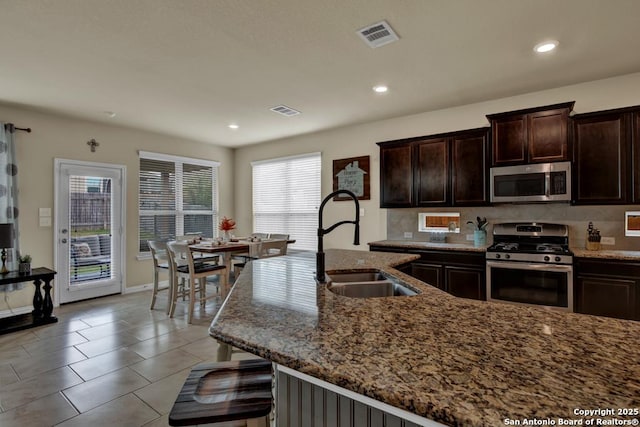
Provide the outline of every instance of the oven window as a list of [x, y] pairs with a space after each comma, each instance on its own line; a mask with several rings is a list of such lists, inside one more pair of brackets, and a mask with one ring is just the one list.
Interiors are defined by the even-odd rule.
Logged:
[[537, 196], [545, 195], [545, 173], [531, 173], [527, 174], [502, 175], [494, 177], [494, 196], [501, 197]]
[[568, 307], [568, 273], [564, 272], [529, 270], [494, 267], [491, 267], [491, 299], [539, 305], [562, 307]]

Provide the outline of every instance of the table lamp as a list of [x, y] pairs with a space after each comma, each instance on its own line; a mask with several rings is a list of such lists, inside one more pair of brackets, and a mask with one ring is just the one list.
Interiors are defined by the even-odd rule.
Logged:
[[0, 226], [0, 248], [2, 248], [1, 257], [2, 263], [2, 267], [0, 270], [0, 274], [7, 274], [9, 271], [6, 266], [7, 254], [6, 248], [13, 248], [14, 240], [13, 228], [13, 224], [7, 223], [2, 223]]

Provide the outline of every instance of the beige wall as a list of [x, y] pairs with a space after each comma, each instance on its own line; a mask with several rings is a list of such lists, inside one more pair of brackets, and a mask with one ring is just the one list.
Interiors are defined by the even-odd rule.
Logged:
[[[251, 161], [318, 151], [322, 151], [322, 193], [326, 196], [332, 189], [332, 160], [342, 158], [369, 155], [371, 159], [371, 201], [361, 201], [366, 214], [362, 219], [361, 246], [353, 247], [351, 227], [344, 226], [325, 237], [325, 247], [368, 249], [365, 243], [387, 238], [387, 209], [379, 209], [379, 151], [375, 142], [487, 126], [486, 114], [575, 100], [575, 112], [580, 113], [640, 104], [640, 73], [585, 83], [508, 98], [341, 128], [233, 150], [159, 134], [69, 118], [0, 104], [0, 120], [33, 129], [31, 134], [17, 133], [17, 160], [19, 166], [21, 249], [32, 254], [35, 265], [53, 267], [54, 228], [38, 227], [38, 207], [53, 207], [53, 158], [61, 158], [127, 165], [126, 276], [127, 287], [149, 283], [151, 279], [150, 261], [137, 261], [137, 184], [138, 164], [137, 149], [220, 161], [220, 213], [238, 219], [238, 234], [252, 232], [251, 175]], [[347, 202], [331, 202], [325, 211], [325, 225], [352, 216], [353, 205]], [[32, 289], [6, 294], [11, 307], [29, 306], [32, 294]], [[91, 153], [85, 142], [93, 137], [101, 144], [96, 153]], [[0, 311], [7, 310], [3, 297], [0, 301]]]
[[[54, 158], [59, 158], [125, 165], [127, 169], [126, 208], [126, 287], [151, 283], [151, 260], [136, 261], [138, 237], [138, 150], [215, 160], [221, 162], [219, 177], [220, 198], [219, 203], [221, 214], [233, 216], [234, 193], [232, 186], [233, 150], [212, 145], [159, 134], [75, 119], [0, 104], [0, 121], [11, 122], [20, 127], [31, 127], [32, 133], [19, 132], [15, 133], [17, 153], [20, 219], [20, 243], [22, 252], [32, 254], [34, 266], [43, 266], [54, 268], [54, 228], [39, 227], [38, 207], [54, 207]], [[7, 294], [11, 308], [30, 305], [33, 294], [32, 285], [25, 289]], [[85, 142], [94, 137], [100, 144], [95, 153], [91, 153]], [[0, 301], [0, 311], [7, 310], [3, 297]]]
[[[640, 72], [620, 77], [584, 83], [565, 87], [458, 107], [347, 127], [241, 148], [236, 151], [234, 172], [235, 176], [236, 210], [240, 229], [250, 231], [252, 226], [251, 207], [251, 161], [322, 150], [322, 194], [327, 195], [332, 189], [332, 160], [342, 158], [367, 155], [371, 156], [371, 200], [362, 202], [366, 215], [362, 220], [361, 238], [362, 246], [354, 247], [351, 243], [352, 233], [344, 226], [325, 237], [325, 248], [349, 248], [367, 250], [366, 242], [387, 238], [387, 209], [379, 209], [379, 150], [375, 142], [488, 126], [485, 114], [502, 112], [575, 100], [574, 112], [579, 113], [636, 105], [640, 105]], [[352, 205], [346, 202], [330, 203], [325, 210], [325, 225], [351, 216]]]

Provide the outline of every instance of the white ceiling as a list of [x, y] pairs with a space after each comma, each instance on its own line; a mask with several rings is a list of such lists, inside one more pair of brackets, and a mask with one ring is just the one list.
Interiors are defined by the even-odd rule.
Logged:
[[[160, 132], [230, 147], [266, 141], [329, 128], [455, 106], [640, 71], [640, 0], [167, 0], [0, 0], [0, 38], [3, 52], [0, 61], [0, 101], [88, 119]], [[398, 42], [375, 49], [368, 48], [355, 31], [386, 18], [401, 38]], [[533, 52], [533, 46], [547, 37], [561, 41], [558, 50], [544, 57]], [[268, 110], [279, 103], [303, 111], [301, 115], [286, 118]], [[391, 88], [386, 95], [375, 94], [370, 88], [384, 82]], [[239, 124], [239, 130], [228, 129], [230, 122]], [[110, 119], [104, 111], [117, 113]]]

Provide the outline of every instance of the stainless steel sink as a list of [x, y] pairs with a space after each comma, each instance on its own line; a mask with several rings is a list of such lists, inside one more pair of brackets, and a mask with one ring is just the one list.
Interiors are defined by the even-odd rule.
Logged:
[[361, 271], [342, 273], [327, 273], [327, 281], [339, 283], [366, 282], [388, 280], [380, 271], [375, 270], [373, 271]]
[[328, 283], [327, 287], [330, 291], [338, 295], [354, 298], [367, 298], [417, 295], [417, 292], [387, 277], [378, 271], [363, 271], [365, 272], [342, 273], [327, 274]]

